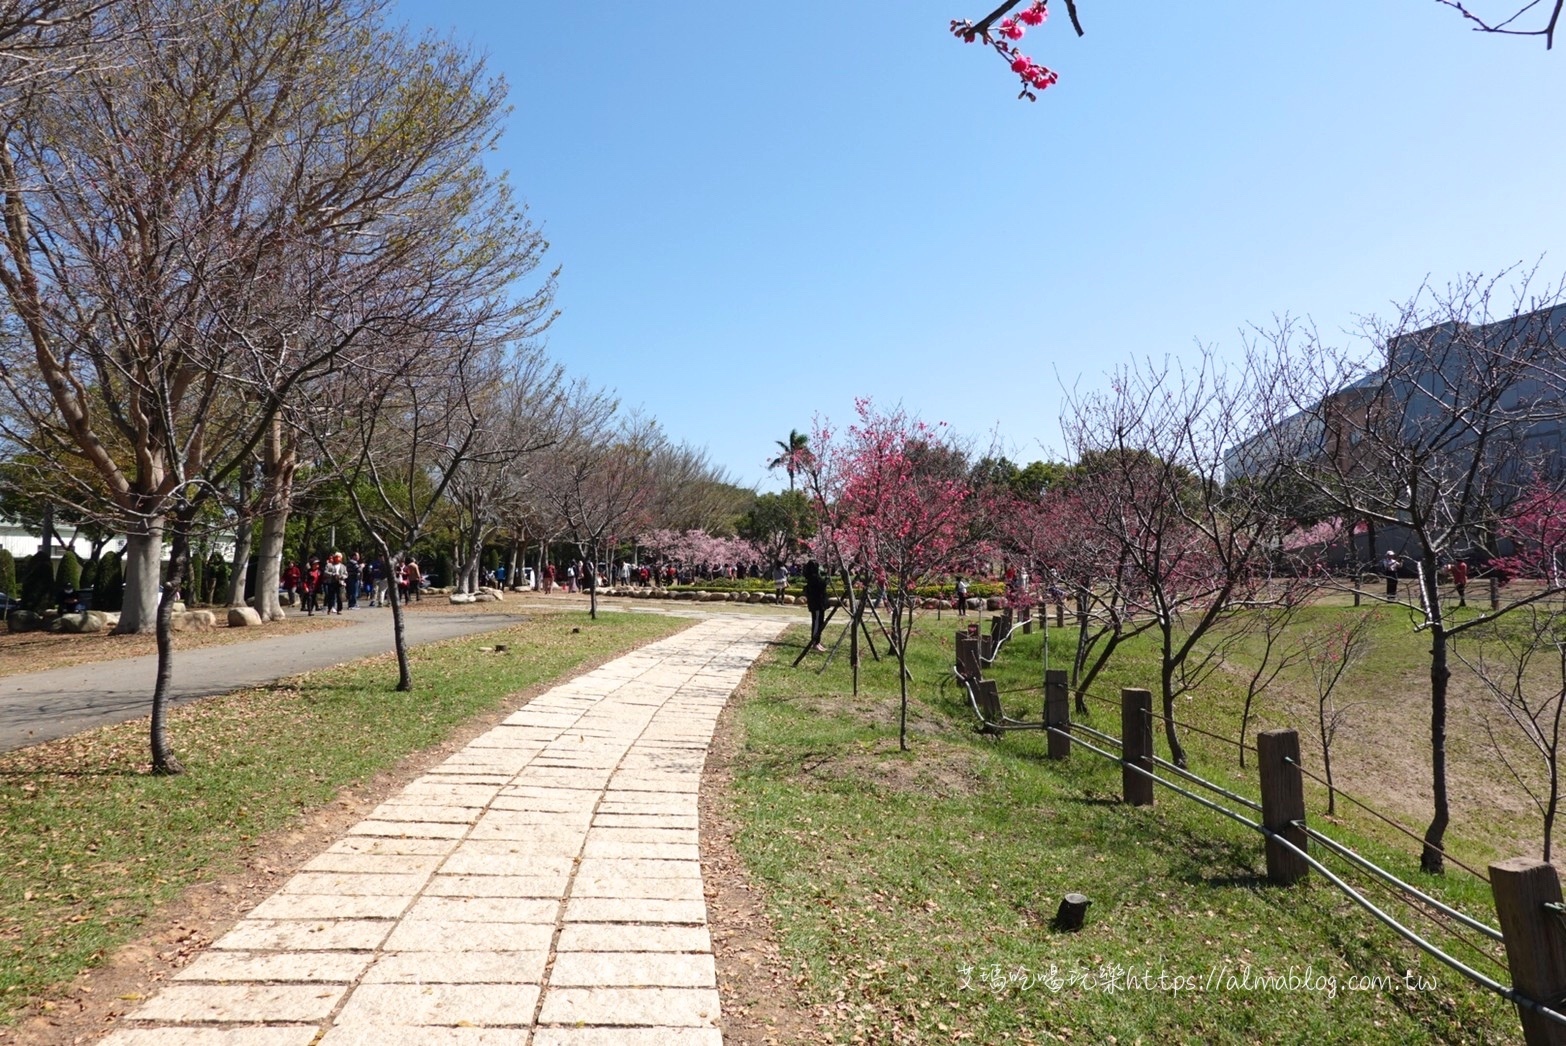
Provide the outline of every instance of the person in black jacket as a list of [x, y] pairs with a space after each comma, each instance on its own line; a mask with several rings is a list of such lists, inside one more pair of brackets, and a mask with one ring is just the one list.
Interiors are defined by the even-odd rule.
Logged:
[[806, 602], [811, 616], [811, 631], [810, 646], [818, 652], [825, 649], [820, 641], [824, 630], [827, 599], [827, 583], [818, 563], [812, 559], [805, 564], [803, 571]]

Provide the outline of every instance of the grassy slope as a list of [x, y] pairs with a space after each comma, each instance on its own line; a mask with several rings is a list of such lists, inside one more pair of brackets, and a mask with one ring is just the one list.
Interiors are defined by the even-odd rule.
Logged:
[[[978, 737], [953, 687], [937, 686], [947, 667], [951, 623], [922, 620], [927, 640], [913, 650], [913, 752], [895, 750], [896, 675], [889, 665], [867, 665], [861, 697], [850, 698], [846, 665], [790, 671], [787, 645], [762, 668], [743, 716], [746, 738], [735, 798], [745, 824], [738, 843], [773, 906], [785, 948], [806, 974], [807, 991], [843, 1040], [895, 1041], [1258, 1042], [1497, 1042], [1520, 1038], [1511, 1009], [1400, 942], [1319, 877], [1300, 889], [1267, 885], [1259, 836], [1162, 789], [1152, 810], [1121, 807], [1119, 768], [1079, 749], [1066, 765], [1047, 763], [1039, 735], [1013, 734], [998, 742]], [[1374, 822], [1352, 819], [1328, 827], [1334, 834], [1467, 911], [1488, 915], [1488, 889], [1466, 875], [1419, 877], [1412, 846]], [[1254, 797], [1253, 771], [1239, 772], [1232, 748], [1191, 736], [1193, 768]], [[1182, 713], [1225, 737], [1236, 734], [1237, 695], [1217, 683]], [[1041, 650], [1037, 634], [1008, 647], [1000, 664], [1003, 689], [1037, 680]], [[1498, 966], [1370, 886], [1376, 899], [1491, 976], [1505, 978]], [[1069, 936], [1047, 927], [1062, 893], [1085, 892], [1094, 902], [1085, 931]], [[1318, 979], [1312, 988], [1252, 989], [1224, 985], [1245, 971]], [[1410, 970], [1437, 984], [1433, 990], [1354, 990], [1349, 977], [1402, 977]], [[1099, 685], [1102, 692], [1152, 680], [1144, 647]], [[1205, 990], [1127, 989], [1125, 970], [1150, 978], [1194, 979]], [[1119, 715], [1106, 705], [1093, 724], [1117, 735]], [[1006, 697], [1014, 714], [1038, 700], [1032, 693]], [[1382, 663], [1388, 673], [1408, 668], [1400, 654]], [[1052, 643], [1055, 664], [1064, 664], [1066, 646]]]
[[[179, 707], [172, 712], [171, 735], [188, 772], [177, 778], [154, 778], [146, 772], [145, 721], [129, 723], [0, 756], [0, 931], [0, 1021], [12, 1016], [28, 997], [68, 982], [81, 969], [135, 935], [149, 909], [172, 900], [187, 884], [228, 871], [250, 840], [279, 828], [339, 792], [442, 740], [469, 718], [500, 707], [508, 696], [687, 626], [689, 622], [649, 615], [602, 613], [596, 623], [576, 613], [538, 617], [501, 632], [414, 649], [414, 691], [395, 693], [396, 664], [389, 656], [303, 676], [276, 686]], [[479, 652], [499, 639], [511, 645], [507, 654]]]

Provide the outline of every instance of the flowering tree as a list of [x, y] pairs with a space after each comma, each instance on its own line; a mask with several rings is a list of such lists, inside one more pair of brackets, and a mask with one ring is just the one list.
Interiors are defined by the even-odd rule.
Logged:
[[899, 410], [879, 413], [867, 398], [856, 401], [857, 423], [849, 426], [840, 440], [821, 439], [817, 444], [816, 456], [831, 459], [836, 488], [830, 527], [841, 555], [886, 583], [891, 611], [890, 634], [900, 669], [899, 747], [907, 750], [907, 644], [912, 632], [916, 586], [932, 578], [955, 570], [974, 541], [974, 495], [967, 476], [966, 455], [943, 424], [932, 426]]
[[[950, 26], [951, 32], [966, 43], [981, 41], [991, 46], [1020, 78], [1022, 87], [1018, 97], [1036, 101], [1035, 91], [1046, 89], [1058, 81], [1058, 75], [1052, 70], [1037, 63], [1021, 51], [1016, 42], [1023, 38], [1027, 27], [1043, 25], [1048, 15], [1047, 0], [1032, 0], [1027, 7], [1014, 17], [1008, 15], [1022, 0], [1007, 0], [977, 23], [964, 20], [953, 20]], [[1074, 0], [1065, 0], [1068, 14], [1079, 36], [1083, 33]]]
[[1560, 587], [1563, 561], [1566, 557], [1566, 495], [1558, 485], [1536, 479], [1515, 502], [1498, 528], [1500, 535], [1513, 543], [1513, 555], [1497, 560], [1497, 564], [1509, 574], [1544, 579], [1553, 587]]

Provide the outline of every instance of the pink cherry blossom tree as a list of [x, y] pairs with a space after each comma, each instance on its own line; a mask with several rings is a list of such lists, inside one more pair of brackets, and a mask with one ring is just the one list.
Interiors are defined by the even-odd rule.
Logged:
[[828, 523], [838, 550], [877, 579], [885, 578], [891, 614], [889, 634], [900, 668], [899, 745], [907, 750], [907, 648], [912, 632], [918, 585], [956, 570], [976, 539], [976, 499], [968, 479], [967, 456], [945, 424], [930, 425], [902, 411], [879, 412], [867, 398], [856, 401], [857, 422], [848, 427], [840, 440], [815, 441], [817, 458], [827, 458], [836, 484]]

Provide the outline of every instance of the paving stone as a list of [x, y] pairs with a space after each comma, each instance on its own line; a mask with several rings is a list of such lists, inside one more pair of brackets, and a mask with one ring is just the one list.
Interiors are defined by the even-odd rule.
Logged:
[[588, 840], [610, 840], [624, 842], [680, 843], [695, 845], [699, 842], [698, 830], [694, 828], [616, 827], [606, 827], [594, 826], [589, 830]]
[[469, 950], [488, 951], [547, 951], [554, 935], [554, 926], [546, 923], [468, 923], [456, 924], [427, 921], [402, 921], [384, 942], [383, 950], [390, 952], [461, 952]]
[[444, 854], [421, 855], [347, 853], [327, 851], [306, 863], [302, 870], [308, 872], [328, 872], [366, 874], [411, 875], [426, 877], [434, 872], [444, 859]]
[[461, 841], [460, 852], [498, 855], [513, 854], [574, 857], [580, 850], [588, 831], [580, 826], [533, 826], [533, 832], [515, 839], [494, 837], [482, 838], [471, 838]]
[[324, 872], [301, 872], [290, 879], [279, 892], [285, 894], [328, 894], [352, 896], [357, 895], [390, 895], [411, 896], [417, 893], [428, 879], [428, 875], [359, 874]]
[[566, 887], [567, 876], [505, 876], [501, 875], [455, 876], [436, 875], [431, 880], [425, 892], [427, 896], [543, 898], [559, 899]]
[[282, 951], [371, 950], [377, 948], [395, 925], [392, 921], [353, 919], [329, 920], [283, 920], [245, 919], [212, 945], [214, 949], [248, 951]]
[[599, 1028], [577, 1027], [564, 1028], [540, 1027], [531, 1040], [532, 1046], [674, 1046], [723, 1046], [722, 1033], [717, 1028], [671, 1027], [629, 1028]]
[[699, 987], [716, 988], [715, 961], [711, 954], [675, 954], [651, 952], [612, 953], [608, 952], [562, 952], [557, 957], [549, 977], [550, 987], [637, 986]]
[[396, 855], [417, 855], [430, 856], [448, 854], [457, 844], [455, 840], [412, 838], [386, 838], [366, 836], [349, 836], [334, 843], [326, 852], [337, 854]]
[[365, 1024], [356, 1024], [331, 1028], [321, 1040], [319, 1046], [526, 1046], [529, 1032], [522, 1028], [479, 1028]]
[[311, 1046], [320, 1031], [316, 1024], [295, 1026], [226, 1028], [214, 1027], [179, 1027], [144, 1029], [118, 1029], [99, 1042], [99, 1046]]
[[428, 983], [471, 984], [484, 983], [508, 985], [541, 982], [549, 954], [546, 948], [534, 951], [397, 952], [383, 954], [364, 974], [363, 983]]
[[568, 923], [666, 923], [706, 925], [705, 901], [679, 901], [650, 899], [572, 898], [566, 903], [564, 919]]
[[427, 896], [417, 900], [404, 916], [404, 921], [438, 921], [452, 923], [485, 922], [514, 923], [544, 923], [555, 925], [562, 903], [556, 898], [445, 897]]
[[561, 930], [555, 950], [560, 953], [573, 951], [590, 952], [695, 952], [710, 953], [712, 949], [711, 939], [706, 926], [664, 925], [631, 925], [600, 923], [566, 923]]
[[694, 815], [687, 816], [673, 815], [599, 814], [593, 818], [591, 828], [611, 828], [615, 827], [639, 829], [660, 828], [680, 828], [698, 830], [698, 818]]
[[510, 985], [502, 992], [485, 985], [449, 984], [361, 984], [351, 995], [336, 1019], [337, 1025], [373, 1024], [387, 1026], [463, 1025], [484, 1026], [531, 1026], [540, 988], [533, 985]]
[[130, 1015], [132, 1019], [168, 1022], [212, 1022], [235, 1023], [281, 1022], [321, 1022], [329, 1016], [346, 990], [342, 985], [173, 984], [168, 986]]
[[582, 851], [584, 858], [660, 860], [683, 861], [700, 861], [699, 846], [694, 843], [620, 842], [599, 839], [590, 834]]
[[599, 897], [629, 899], [639, 898], [669, 900], [704, 900], [702, 881], [698, 878], [668, 878], [650, 879], [622, 876], [602, 876], [588, 877], [579, 874], [571, 883], [571, 897]]
[[719, 999], [716, 989], [668, 988], [565, 988], [546, 991], [540, 1016], [540, 1023], [630, 1026], [710, 1027], [716, 1025], [720, 1015]]
[[699, 858], [692, 860], [636, 859], [626, 858], [584, 858], [580, 863], [577, 873], [579, 879], [616, 878], [643, 878], [652, 879], [675, 878], [693, 879], [700, 883], [701, 869]]
[[433, 839], [460, 839], [470, 830], [467, 824], [446, 824], [442, 823], [366, 820], [360, 822], [349, 829], [351, 835]]
[[395, 919], [407, 908], [410, 900], [408, 896], [376, 895], [283, 894], [279, 893], [264, 901], [249, 914], [249, 918], [269, 920], [374, 919]]
[[440, 869], [441, 875], [514, 875], [566, 877], [570, 875], [574, 861], [569, 856], [544, 856], [527, 853], [483, 854], [459, 849], [447, 859]]
[[483, 807], [440, 804], [387, 803], [379, 806], [369, 815], [374, 820], [409, 820], [413, 821], [467, 824], [477, 820], [483, 811]]
[[206, 951], [173, 977], [178, 981], [216, 981], [352, 983], [368, 968], [374, 957], [370, 952], [262, 952]]

